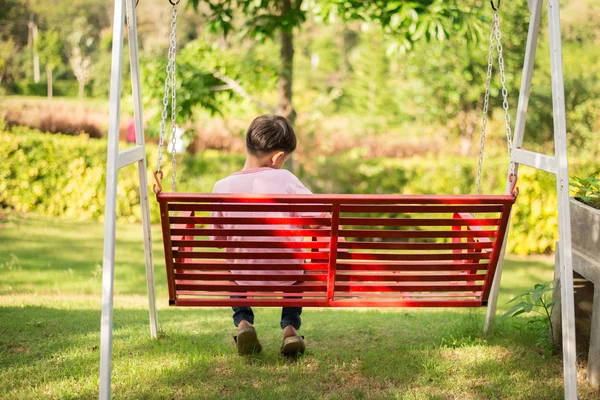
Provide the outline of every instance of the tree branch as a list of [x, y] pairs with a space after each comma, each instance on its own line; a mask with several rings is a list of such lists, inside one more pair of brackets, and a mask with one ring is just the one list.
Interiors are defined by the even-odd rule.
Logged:
[[[257, 106], [261, 108], [269, 110], [272, 113], [276, 113], [277, 108], [260, 100], [259, 100], [252, 96], [235, 80], [217, 71], [212, 71], [212, 75], [216, 78], [222, 81], [232, 90], [245, 99], [249, 100]], [[215, 90], [226, 90], [224, 86], [217, 86]]]

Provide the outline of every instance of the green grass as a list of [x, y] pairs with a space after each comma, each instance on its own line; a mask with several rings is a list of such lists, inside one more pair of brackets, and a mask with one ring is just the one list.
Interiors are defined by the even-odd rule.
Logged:
[[[413, 399], [561, 399], [562, 395], [562, 361], [542, 344], [543, 332], [527, 322], [527, 318], [497, 319], [495, 333], [485, 336], [481, 331], [485, 310], [423, 309], [363, 310], [304, 309], [302, 333], [307, 337], [309, 353], [296, 362], [285, 361], [276, 354], [280, 339], [277, 309], [261, 308], [257, 309], [257, 326], [264, 349], [263, 354], [243, 359], [236, 355], [231, 335], [235, 332], [226, 308], [178, 309], [166, 307], [166, 287], [159, 232], [154, 231], [160, 334], [158, 341], [149, 338], [141, 232], [140, 225], [119, 225], [116, 261], [113, 373], [113, 394], [115, 398], [352, 399], [370, 398]], [[99, 326], [101, 302], [102, 224], [8, 214], [0, 223], [0, 399], [50, 398], [96, 398], [98, 394], [99, 360]], [[506, 309], [506, 300], [535, 283], [552, 279], [552, 267], [549, 259], [509, 259], [506, 265], [499, 308]], [[591, 399], [599, 397], [585, 382], [584, 369], [580, 367], [580, 398]]]

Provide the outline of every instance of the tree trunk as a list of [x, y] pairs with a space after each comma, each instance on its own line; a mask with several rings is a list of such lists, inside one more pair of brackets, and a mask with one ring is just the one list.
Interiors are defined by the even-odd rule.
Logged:
[[[296, 113], [293, 107], [292, 101], [293, 91], [293, 62], [294, 56], [293, 31], [291, 27], [289, 30], [282, 29], [280, 35], [281, 48], [280, 51], [280, 67], [278, 79], [279, 86], [278, 95], [278, 105], [277, 114], [283, 116], [289, 120], [292, 126], [295, 126], [296, 117]], [[292, 8], [291, 0], [281, 0], [281, 14], [282, 16], [289, 12]], [[293, 156], [288, 160], [287, 167], [292, 173], [296, 170]]]
[[[293, 34], [292, 30], [287, 31], [283, 29], [280, 35], [281, 48], [280, 53], [280, 67], [278, 81], [279, 85], [278, 100], [278, 114], [287, 118], [293, 126], [295, 124], [296, 114], [292, 104], [293, 88], [293, 61], [294, 57]], [[291, 0], [281, 0], [281, 15], [284, 15], [292, 9]]]
[[85, 91], [85, 82], [80, 80], [81, 81], [78, 81], [79, 84], [78, 97], [82, 99], [83, 97], [84, 99]]
[[53, 95], [53, 72], [51, 67], [47, 65], [46, 67], [47, 79], [47, 91], [48, 99], [52, 101]]

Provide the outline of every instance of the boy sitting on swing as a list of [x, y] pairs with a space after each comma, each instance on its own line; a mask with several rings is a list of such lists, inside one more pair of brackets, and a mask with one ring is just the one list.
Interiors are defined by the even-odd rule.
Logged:
[[[263, 115], [256, 118], [249, 126], [246, 135], [247, 158], [243, 169], [217, 182], [212, 193], [251, 194], [312, 194], [294, 174], [282, 168], [296, 148], [297, 142], [295, 133], [289, 121], [283, 117], [274, 115]], [[241, 356], [260, 352], [262, 348], [254, 326], [254, 313], [250, 307], [233, 307], [233, 321], [238, 330], [236, 339], [237, 351]], [[283, 307], [280, 324], [283, 331], [283, 339], [280, 351], [283, 355], [292, 356], [303, 353], [306, 348], [304, 340], [297, 332], [301, 325], [302, 307]], [[280, 217], [284, 218], [295, 217], [322, 217], [324, 214], [305, 212], [295, 213], [285, 212], [245, 212], [241, 216], [233, 212], [214, 212], [213, 217]], [[301, 264], [304, 260], [288, 259], [282, 260], [255, 259], [241, 261], [259, 264], [280, 263], [293, 264]], [[286, 282], [282, 281], [235, 281], [239, 285], [294, 285], [295, 281]], [[297, 270], [288, 270], [284, 271], [232, 271], [232, 273], [261, 274], [298, 274]], [[227, 248], [227, 251], [240, 252], [270, 251], [268, 249]], [[216, 240], [249, 240], [249, 237], [215, 237]], [[303, 237], [279, 237], [280, 241], [302, 241]], [[249, 225], [239, 226], [231, 226], [227, 228], [248, 229]], [[217, 229], [222, 229], [223, 225], [213, 225]]]

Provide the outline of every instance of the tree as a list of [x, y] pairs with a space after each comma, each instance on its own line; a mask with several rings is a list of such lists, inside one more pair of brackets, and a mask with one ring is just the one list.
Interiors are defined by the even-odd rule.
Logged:
[[[394, 39], [396, 49], [406, 50], [411, 48], [413, 42], [422, 39], [445, 39], [452, 31], [461, 30], [463, 35], [469, 37], [477, 37], [476, 21], [470, 16], [470, 9], [459, 7], [457, 1], [430, 0], [402, 1], [372, 0], [368, 1], [350, 0], [236, 0], [207, 0], [202, 2], [205, 6], [203, 10], [209, 19], [211, 30], [221, 32], [226, 37], [234, 30], [237, 18], [243, 17], [241, 28], [245, 36], [261, 39], [278, 37], [280, 48], [278, 82], [278, 113], [286, 117], [293, 123], [296, 115], [292, 101], [293, 91], [294, 29], [301, 27], [309, 15], [315, 15], [325, 19], [340, 18], [345, 21], [375, 21]], [[198, 10], [201, 0], [192, 0], [193, 7]]]
[[49, 30], [41, 35], [38, 45], [38, 51], [41, 57], [41, 61], [45, 66], [47, 76], [48, 92], [48, 98], [52, 100], [53, 94], [53, 70], [57, 67], [62, 64], [62, 50], [63, 44], [60, 38], [58, 31], [54, 30]]
[[[452, 35], [444, 42], [421, 44], [409, 56], [406, 61], [406, 77], [413, 81], [421, 81], [420, 91], [412, 97], [421, 99], [420, 108], [427, 108], [432, 116], [439, 122], [449, 124], [452, 129], [456, 131], [460, 141], [460, 154], [465, 155], [470, 153], [474, 137], [480, 126], [488, 63], [488, 55], [490, 47], [489, 28], [485, 28], [486, 40], [470, 41], [460, 34]], [[503, 3], [500, 14], [502, 35], [503, 55], [505, 63], [506, 81], [509, 94], [511, 111], [515, 109], [518, 90], [519, 78], [525, 49], [528, 25], [528, 9], [521, 3]], [[501, 109], [501, 89], [499, 76], [497, 47], [494, 45], [493, 73], [490, 97], [490, 115], [493, 108]], [[479, 13], [486, 21], [485, 25], [491, 25], [492, 11], [489, 7], [484, 7]]]
[[8, 40], [0, 42], [0, 84], [12, 77], [12, 71], [14, 67], [15, 63], [16, 44], [10, 37]]
[[95, 39], [93, 28], [88, 24], [85, 17], [81, 16], [74, 19], [72, 26], [72, 30], [67, 39], [70, 49], [69, 61], [75, 76], [79, 84], [79, 98], [84, 97], [86, 84], [89, 80], [91, 75], [92, 61], [92, 56], [95, 51], [97, 42]]

